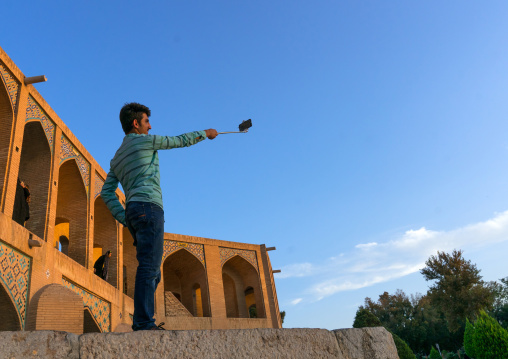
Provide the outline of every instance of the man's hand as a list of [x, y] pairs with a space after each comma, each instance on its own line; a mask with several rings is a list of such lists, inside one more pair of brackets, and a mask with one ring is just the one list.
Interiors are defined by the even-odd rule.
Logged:
[[206, 135], [208, 139], [214, 139], [218, 134], [216, 130], [214, 129], [209, 129], [205, 130]]

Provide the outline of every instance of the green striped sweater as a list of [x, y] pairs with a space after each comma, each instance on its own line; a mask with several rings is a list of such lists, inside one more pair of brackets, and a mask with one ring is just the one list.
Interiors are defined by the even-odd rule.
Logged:
[[132, 133], [125, 136], [123, 142], [110, 163], [110, 169], [100, 195], [116, 220], [125, 225], [125, 211], [115, 193], [120, 181], [125, 193], [127, 204], [131, 201], [150, 202], [163, 207], [160, 183], [159, 163], [157, 149], [168, 149], [191, 146], [205, 139], [206, 135], [205, 131], [196, 131], [173, 137], [167, 136], [136, 134]]

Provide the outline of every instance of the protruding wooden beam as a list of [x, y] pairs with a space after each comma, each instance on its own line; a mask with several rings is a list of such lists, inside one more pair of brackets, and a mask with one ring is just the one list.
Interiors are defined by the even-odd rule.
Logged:
[[270, 247], [266, 248], [266, 251], [269, 251], [276, 250], [276, 247]]
[[272, 273], [281, 273], [281, 270], [273, 270]]
[[36, 83], [45, 82], [47, 81], [47, 79], [45, 75], [41, 75], [39, 76], [29, 77], [25, 77], [24, 81], [25, 85]]

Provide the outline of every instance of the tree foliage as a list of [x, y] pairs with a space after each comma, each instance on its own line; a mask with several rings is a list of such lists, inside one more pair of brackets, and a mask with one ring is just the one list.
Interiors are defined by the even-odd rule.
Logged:
[[438, 342], [445, 348], [453, 350], [461, 347], [462, 343], [462, 333], [458, 335], [450, 333], [443, 315], [438, 310], [432, 306], [428, 297], [419, 294], [408, 296], [401, 290], [397, 290], [395, 294], [390, 295], [387, 291], [380, 295], [378, 300], [374, 301], [366, 297], [364, 306], [361, 306], [359, 310], [365, 309], [376, 316], [381, 322], [381, 324], [393, 333], [401, 337], [410, 347], [414, 352], [423, 354], [429, 352], [432, 345]]
[[421, 270], [421, 272], [427, 281], [435, 281], [430, 287], [428, 295], [434, 306], [444, 314], [451, 332], [463, 331], [466, 319], [473, 320], [482, 309], [491, 308], [494, 302], [495, 296], [495, 290], [492, 283], [485, 283], [481, 278], [479, 269], [471, 261], [463, 259], [461, 250], [455, 250], [450, 254], [443, 252], [438, 252], [436, 256], [431, 256], [426, 262], [426, 267]]
[[466, 325], [464, 335], [464, 347], [466, 354], [470, 357], [475, 358], [477, 357], [474, 344], [473, 342], [474, 328], [473, 324], [468, 320], [466, 320]]
[[500, 279], [500, 283], [495, 283], [494, 286], [495, 295], [496, 299], [495, 299], [493, 307], [489, 314], [496, 319], [503, 328], [508, 329], [508, 277]]
[[373, 314], [368, 310], [364, 308], [359, 308], [357, 311], [353, 325], [353, 328], [374, 327], [382, 326], [382, 324], [380, 320]]
[[468, 343], [466, 351], [468, 355], [473, 357], [476, 359], [489, 359], [493, 358], [500, 359], [508, 359], [508, 331], [501, 327], [499, 323], [485, 312], [481, 311], [478, 318], [473, 325], [469, 325], [464, 337], [464, 342]]
[[395, 345], [396, 346], [398, 355], [400, 359], [416, 359], [416, 357], [411, 349], [407, 343], [398, 336], [397, 335], [392, 333], [392, 335]]

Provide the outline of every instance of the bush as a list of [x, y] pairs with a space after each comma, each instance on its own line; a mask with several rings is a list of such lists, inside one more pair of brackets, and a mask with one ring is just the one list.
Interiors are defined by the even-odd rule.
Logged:
[[396, 334], [392, 333], [393, 338], [397, 351], [399, 358], [400, 359], [416, 359], [416, 357], [410, 348], [407, 343], [398, 336]]
[[383, 326], [381, 322], [373, 313], [368, 310], [364, 308], [361, 308], [357, 311], [353, 325], [353, 328], [374, 327], [378, 327]]
[[468, 323], [466, 325], [466, 330], [464, 336], [464, 347], [465, 345], [467, 355], [476, 359], [508, 359], [508, 331], [501, 327], [497, 321], [482, 311], [474, 324]]
[[431, 351], [428, 357], [430, 359], [442, 359], [442, 358], [438, 351], [432, 346], [431, 349]]
[[474, 327], [467, 319], [464, 335], [464, 348], [466, 353], [469, 357], [476, 358], [477, 356], [475, 351], [475, 347], [473, 343]]

